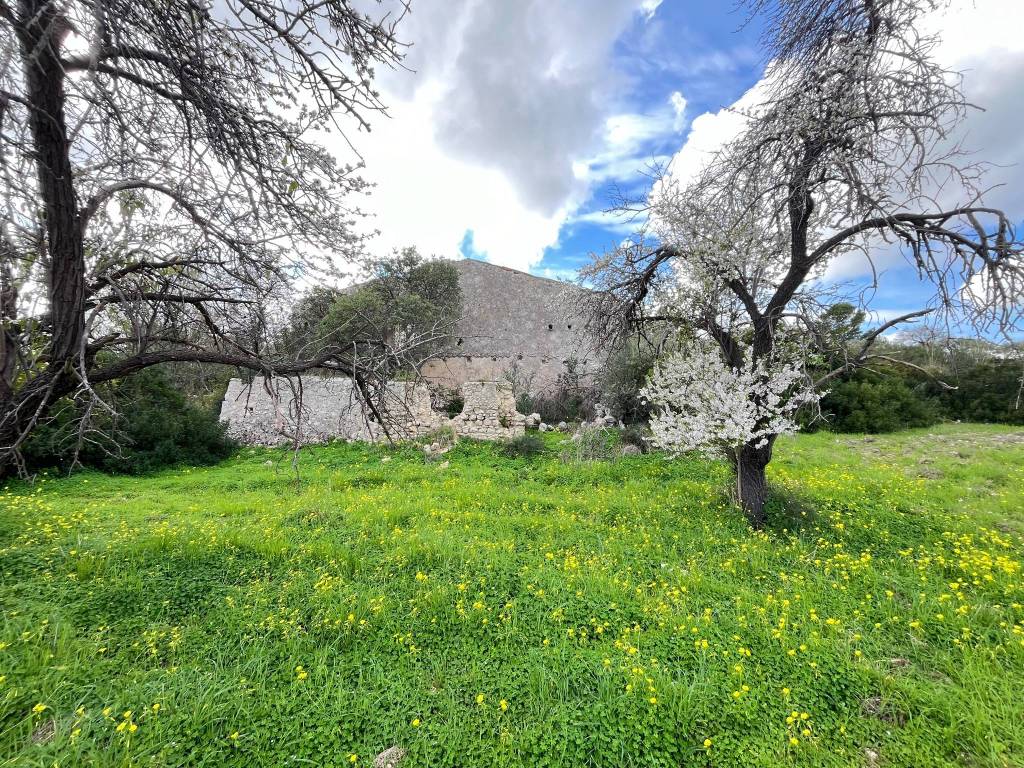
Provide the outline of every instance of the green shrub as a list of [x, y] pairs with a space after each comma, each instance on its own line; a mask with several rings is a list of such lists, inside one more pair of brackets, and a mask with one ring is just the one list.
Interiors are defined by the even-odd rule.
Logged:
[[[99, 393], [116, 414], [94, 407], [91, 427], [78, 455], [78, 460], [82, 465], [116, 473], [140, 474], [175, 465], [204, 465], [213, 464], [231, 455], [235, 448], [215, 413], [198, 408], [172, 386], [164, 372], [151, 367], [123, 381], [104, 387]], [[57, 415], [53, 421], [37, 431], [25, 447], [26, 462], [31, 468], [54, 467], [68, 469], [73, 461], [78, 432], [77, 425], [83, 413], [83, 404], [66, 400], [56, 409]]]
[[[448, 346], [450, 335], [461, 312], [462, 300], [456, 267], [449, 261], [423, 259], [414, 247], [407, 247], [371, 263], [367, 281], [344, 292], [316, 286], [297, 302], [280, 337], [280, 348], [286, 352], [314, 356], [331, 347], [366, 348], [389, 344], [396, 329], [401, 329], [408, 339], [421, 339], [415, 346], [419, 358], [424, 359]], [[395, 360], [396, 368], [411, 374], [410, 367]]]
[[598, 460], [609, 460], [618, 456], [621, 441], [618, 430], [597, 426], [582, 425], [567, 443], [567, 447], [562, 452], [560, 457], [563, 462], [570, 463], [580, 463]]
[[602, 394], [602, 401], [610, 407], [611, 411], [628, 424], [640, 424], [648, 422], [651, 415], [651, 405], [640, 393], [647, 381], [657, 357], [656, 349], [651, 345], [638, 342], [636, 345], [628, 345], [618, 350], [610, 356], [604, 368], [601, 378], [600, 387]]
[[977, 364], [966, 369], [952, 382], [958, 387], [953, 390], [946, 390], [933, 383], [929, 385], [929, 391], [937, 396], [948, 418], [964, 421], [1015, 424], [1024, 424], [1024, 400], [1021, 396], [1021, 379], [1024, 367], [1021, 361], [991, 361]]
[[542, 454], [545, 450], [545, 444], [543, 439], [536, 433], [528, 433], [512, 439], [502, 446], [502, 453], [509, 457], [530, 457]]
[[902, 378], [895, 376], [883, 376], [867, 371], [859, 370], [848, 379], [836, 383], [820, 403], [825, 428], [840, 432], [885, 433], [909, 428], [930, 426], [941, 420], [942, 413], [935, 399], [925, 395], [921, 387], [913, 388]]

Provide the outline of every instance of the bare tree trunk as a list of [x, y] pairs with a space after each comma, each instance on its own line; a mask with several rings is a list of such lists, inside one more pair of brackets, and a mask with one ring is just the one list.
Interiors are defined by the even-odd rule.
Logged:
[[[29, 105], [29, 122], [40, 194], [44, 207], [48, 259], [49, 339], [44, 354], [47, 369], [14, 392], [13, 386], [0, 385], [0, 478], [10, 471], [14, 452], [32, 425], [38, 422], [55, 400], [73, 389], [75, 381], [74, 366], [84, 350], [86, 285], [84, 248], [70, 155], [70, 145], [65, 117], [64, 69], [60, 59], [60, 44], [69, 29], [56, 4], [42, 0], [20, 0], [18, 10], [21, 23], [16, 26], [24, 64], [25, 91]], [[5, 365], [13, 353], [5, 336], [3, 351]], [[7, 298], [9, 275], [4, 274], [5, 306], [15, 298]]]
[[14, 257], [13, 248], [9, 250], [5, 241], [0, 243], [0, 297], [0, 409], [4, 408], [13, 395], [17, 372], [18, 338], [16, 327], [18, 322], [17, 313], [17, 290], [10, 264]]
[[764, 528], [765, 514], [764, 508], [768, 491], [766, 468], [771, 459], [774, 437], [766, 445], [758, 447], [750, 442], [738, 449], [734, 461], [739, 501], [751, 526], [756, 529]]
[[86, 289], [84, 248], [78, 212], [65, 112], [64, 70], [59, 53], [62, 37], [68, 33], [67, 21], [58, 13], [58, 4], [36, 0], [20, 0], [19, 11], [23, 22], [18, 28], [29, 104], [29, 121], [41, 196], [44, 203], [49, 269], [49, 303], [51, 334], [49, 354], [51, 368], [66, 367], [80, 354], [85, 332], [84, 326]]

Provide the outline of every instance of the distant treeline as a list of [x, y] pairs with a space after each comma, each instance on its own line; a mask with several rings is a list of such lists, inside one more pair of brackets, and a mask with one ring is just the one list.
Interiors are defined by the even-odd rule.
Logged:
[[821, 418], [807, 425], [808, 430], [825, 429], [842, 432], [889, 432], [906, 428], [930, 426], [941, 421], [983, 422], [1024, 425], [1024, 395], [1022, 391], [1024, 357], [1020, 348], [1012, 345], [998, 345], [976, 340], [950, 339], [924, 339], [902, 343], [887, 342], [879, 345], [877, 362], [849, 373], [830, 383], [828, 393], [820, 402]]

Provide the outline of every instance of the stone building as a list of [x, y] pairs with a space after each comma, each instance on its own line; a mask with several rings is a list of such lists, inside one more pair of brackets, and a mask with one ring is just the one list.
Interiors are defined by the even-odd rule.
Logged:
[[462, 294], [463, 313], [454, 333], [449, 353], [425, 362], [420, 371], [427, 380], [455, 390], [468, 381], [501, 381], [512, 375], [532, 380], [530, 389], [535, 393], [550, 389], [571, 363], [582, 375], [593, 375], [600, 367], [599, 350], [585, 330], [586, 320], [578, 314], [577, 302], [583, 289], [572, 284], [556, 281], [473, 259], [454, 261]]
[[511, 388], [507, 383], [490, 381], [464, 382], [460, 388], [464, 401], [462, 412], [452, 418], [432, 407], [430, 392], [423, 382], [391, 382], [378, 406], [386, 415], [387, 431], [363, 407], [350, 378], [313, 376], [294, 380], [254, 378], [251, 383], [232, 378], [222, 403], [220, 417], [226, 424], [229, 437], [247, 445], [275, 445], [295, 440], [303, 444], [320, 443], [341, 439], [375, 442], [387, 439], [406, 439], [418, 437], [448, 428], [460, 436], [481, 439], [508, 439], [524, 434], [526, 418], [516, 410]]
[[[535, 394], [552, 388], [570, 367], [586, 378], [598, 372], [600, 361], [597, 348], [585, 331], [585, 320], [577, 314], [581, 288], [473, 259], [455, 261], [464, 307], [447, 353], [427, 361], [421, 368], [421, 376], [435, 388], [459, 391], [464, 401], [463, 411], [451, 420], [432, 407], [427, 385], [395, 382], [389, 387], [387, 400], [393, 438], [415, 437], [447, 426], [464, 436], [482, 438], [509, 438], [524, 433], [524, 415], [516, 411], [511, 381]], [[274, 444], [298, 438], [303, 442], [322, 442], [337, 438], [375, 441], [385, 437], [379, 426], [368, 419], [348, 379], [306, 375], [297, 383], [281, 379], [268, 383], [259, 377], [250, 383], [232, 379], [222, 404], [221, 420], [227, 422], [229, 435], [245, 444]]]

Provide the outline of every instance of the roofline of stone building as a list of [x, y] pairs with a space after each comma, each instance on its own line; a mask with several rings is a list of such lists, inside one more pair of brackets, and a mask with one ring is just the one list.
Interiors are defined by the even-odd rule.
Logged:
[[[439, 262], [449, 262], [453, 264], [467, 263], [478, 264], [490, 268], [502, 270], [518, 275], [525, 276], [539, 281], [543, 281], [566, 287], [594, 294], [594, 289], [588, 288], [573, 282], [546, 277], [479, 259], [471, 257], [465, 257], [458, 259], [449, 259], [443, 257], [435, 260]], [[371, 279], [349, 285], [338, 290], [342, 293], [348, 293], [373, 283], [375, 279]], [[436, 261], [433, 259], [428, 259], [424, 261]]]
[[455, 263], [473, 263], [510, 272], [514, 274], [523, 275], [537, 280], [544, 281], [589, 292], [594, 292], [593, 289], [587, 288], [576, 283], [538, 275], [509, 267], [470, 257], [464, 257], [460, 259], [449, 260]]

